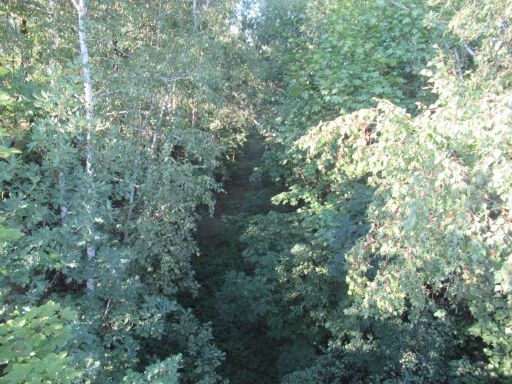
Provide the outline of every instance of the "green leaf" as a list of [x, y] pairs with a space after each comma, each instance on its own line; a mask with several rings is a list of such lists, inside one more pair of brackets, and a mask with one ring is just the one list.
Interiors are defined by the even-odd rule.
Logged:
[[21, 153], [21, 151], [15, 148], [8, 148], [4, 146], [0, 145], [0, 158], [7, 159], [12, 155]]
[[6, 228], [4, 227], [0, 227], [0, 242], [3, 242], [16, 240], [22, 237], [23, 233], [15, 229]]

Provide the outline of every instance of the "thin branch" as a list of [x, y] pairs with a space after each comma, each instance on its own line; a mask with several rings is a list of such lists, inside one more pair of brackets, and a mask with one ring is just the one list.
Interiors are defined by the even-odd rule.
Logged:
[[109, 299], [107, 303], [106, 309], [103, 315], [102, 316], [102, 320], [106, 320], [105, 319], [112, 306], [111, 303], [111, 299]]
[[109, 112], [105, 114], [106, 116], [117, 115], [126, 114], [132, 112], [130, 111], [112, 111], [114, 112]]
[[60, 270], [58, 271], [57, 271], [52, 280], [46, 289], [47, 290], [52, 287], [54, 286], [54, 285], [57, 281], [57, 280], [62, 273]]
[[51, 15], [55, 14], [54, 13], [53, 11], [50, 11], [46, 9], [38, 7], [34, 5], [28, 5], [28, 8], [43, 12], [44, 13]]
[[161, 80], [171, 83], [169, 82], [175, 82], [181, 80], [192, 80], [192, 75], [182, 75], [184, 76], [168, 77], [163, 77], [162, 75]]
[[79, 4], [75, 1], [77, 0], [70, 0], [73, 5], [77, 11], [78, 13], [80, 10]]
[[250, 118], [253, 123], [258, 127], [262, 127], [262, 124], [257, 121], [256, 119], [252, 118]]
[[458, 51], [455, 47], [453, 50], [455, 59], [455, 61], [458, 73], [460, 78], [463, 78], [463, 73], [460, 61], [460, 59]]
[[467, 43], [463, 42], [463, 45], [466, 51], [473, 57], [475, 56], [475, 52], [471, 49]]
[[390, 0], [390, 4], [391, 3], [396, 6], [402, 9], [402, 10], [409, 11], [411, 10], [407, 7], [395, 1], [391, 0]]

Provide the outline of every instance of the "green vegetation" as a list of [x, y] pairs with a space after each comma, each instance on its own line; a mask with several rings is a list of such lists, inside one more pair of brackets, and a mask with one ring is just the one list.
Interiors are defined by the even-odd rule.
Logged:
[[5, 0], [0, 5], [0, 338], [0, 383], [181, 383], [185, 384], [452, 383], [506, 383], [512, 381], [512, 9], [511, 0], [197, 0], [185, 1], [89, 0]]

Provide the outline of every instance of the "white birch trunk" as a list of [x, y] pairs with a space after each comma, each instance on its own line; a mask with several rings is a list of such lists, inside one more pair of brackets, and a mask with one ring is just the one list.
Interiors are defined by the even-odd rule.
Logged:
[[197, 4], [197, 0], [193, 0], [192, 3], [192, 10], [194, 27], [194, 31], [197, 31], [198, 25], [198, 19]]
[[[92, 132], [93, 130], [92, 121], [94, 117], [94, 107], [93, 90], [91, 72], [89, 61], [89, 54], [87, 42], [87, 32], [86, 19], [87, 13], [86, 0], [72, 0], [78, 14], [78, 31], [84, 83], [85, 105], [87, 125], [86, 142], [86, 172], [90, 178], [90, 186], [88, 191], [93, 199], [93, 167]], [[88, 223], [87, 228], [92, 237], [91, 241], [87, 246], [88, 272], [87, 285], [87, 289], [91, 291], [94, 290], [94, 283], [93, 279], [94, 271], [94, 261], [96, 254], [96, 249], [94, 243], [95, 232], [94, 229], [94, 223]], [[94, 217], [94, 209], [90, 206], [91, 213]]]
[[[94, 104], [92, 88], [92, 84], [91, 71], [89, 61], [89, 55], [87, 43], [86, 17], [87, 11], [85, 0], [78, 0], [78, 29], [83, 71], [85, 96], [86, 119], [92, 120], [94, 116]], [[88, 131], [90, 139], [91, 128]], [[88, 145], [90, 140], [88, 139]], [[88, 156], [89, 158], [89, 151]]]

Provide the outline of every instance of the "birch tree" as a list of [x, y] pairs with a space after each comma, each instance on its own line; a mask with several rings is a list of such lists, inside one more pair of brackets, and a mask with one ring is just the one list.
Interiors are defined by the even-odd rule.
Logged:
[[95, 238], [96, 234], [94, 222], [95, 209], [94, 196], [94, 180], [93, 157], [94, 109], [93, 87], [88, 46], [87, 15], [87, 5], [86, 0], [71, 0], [77, 12], [78, 18], [78, 33], [82, 66], [84, 86], [84, 95], [85, 117], [87, 126], [85, 147], [86, 155], [85, 170], [90, 179], [88, 192], [90, 199], [87, 207], [92, 220], [86, 224], [86, 229], [90, 237], [86, 250], [88, 262], [88, 270], [87, 287], [90, 291], [94, 291], [94, 283], [93, 279], [94, 273], [94, 262], [96, 254]]
[[193, 21], [194, 31], [197, 31], [198, 27], [198, 18], [199, 18], [197, 6], [197, 0], [192, 0], [192, 9]]

